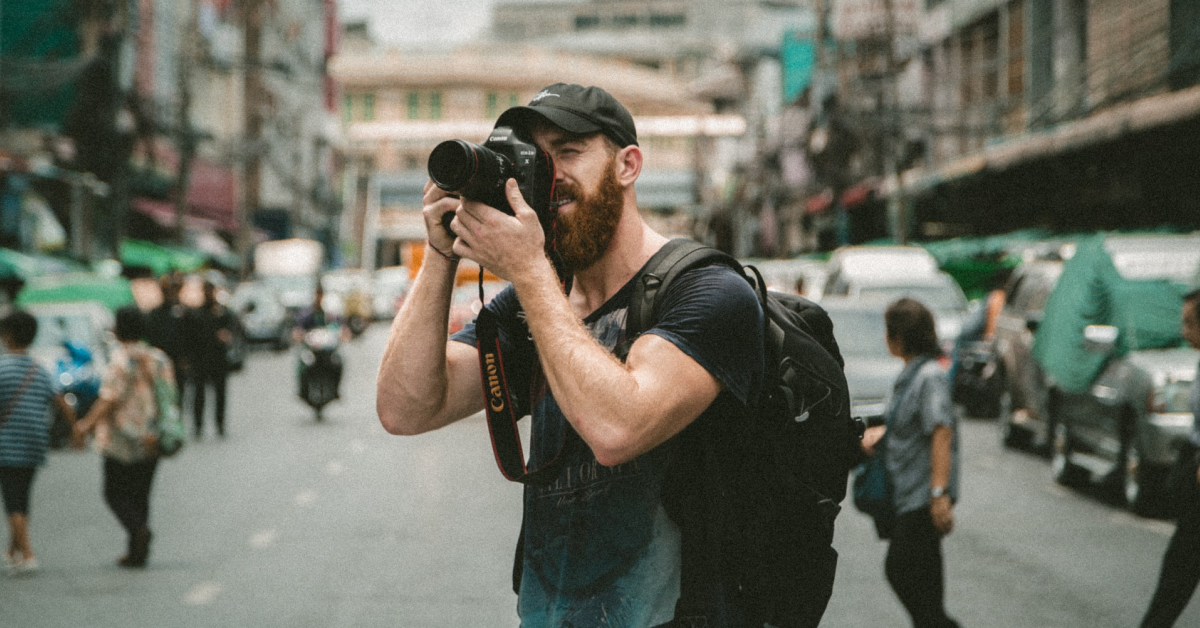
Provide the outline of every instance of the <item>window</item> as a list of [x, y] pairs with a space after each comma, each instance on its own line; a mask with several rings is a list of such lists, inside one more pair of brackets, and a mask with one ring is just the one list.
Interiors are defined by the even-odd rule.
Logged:
[[363, 108], [362, 119], [365, 121], [373, 121], [375, 117], [375, 95], [372, 93], [368, 93], [362, 95]]
[[441, 92], [432, 92], [429, 97], [430, 119], [437, 120], [441, 119], [442, 113]]
[[621, 28], [627, 28], [636, 26], [639, 22], [639, 16], [635, 14], [626, 14], [614, 16], [613, 21], [614, 26]]
[[594, 15], [587, 15], [583, 16], [576, 16], [575, 21], [575, 30], [586, 30], [598, 28], [600, 24], [600, 20], [598, 16]]
[[509, 107], [515, 107], [519, 105], [519, 98], [518, 94], [514, 92], [509, 95], [509, 101], [508, 103]]
[[411, 92], [408, 94], [407, 107], [408, 119], [414, 120], [420, 118], [420, 96], [418, 92]]
[[686, 24], [686, 16], [683, 14], [651, 14], [649, 18], [649, 25], [654, 28], [664, 28], [681, 27]]
[[353, 119], [353, 113], [354, 99], [352, 94], [345, 94], [343, 101], [343, 119], [344, 123], [350, 123]]
[[486, 99], [486, 118], [493, 119], [497, 117], [499, 113], [499, 95], [494, 92], [488, 92]]

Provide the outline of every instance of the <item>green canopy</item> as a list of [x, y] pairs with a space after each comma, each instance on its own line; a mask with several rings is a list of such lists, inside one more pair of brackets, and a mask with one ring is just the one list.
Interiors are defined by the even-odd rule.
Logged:
[[202, 268], [207, 260], [206, 256], [202, 253], [176, 247], [170, 247], [146, 241], [127, 239], [122, 241], [120, 248], [120, 261], [125, 266], [143, 267], [148, 268], [156, 275], [161, 275], [176, 270], [184, 272], [193, 272]]
[[[1164, 280], [1130, 280], [1120, 276], [1104, 243], [1106, 237], [1099, 235], [1080, 242], [1074, 257], [1065, 263], [1062, 274], [1046, 305], [1044, 317], [1037, 330], [1032, 354], [1048, 375], [1052, 376], [1062, 389], [1072, 392], [1084, 392], [1110, 358], [1122, 356], [1133, 350], [1173, 347], [1181, 344], [1180, 317], [1186, 286]], [[1088, 325], [1112, 325], [1120, 331], [1112, 355], [1088, 351], [1083, 344], [1084, 330]]]
[[49, 303], [91, 301], [98, 301], [113, 310], [126, 305], [135, 304], [129, 280], [122, 277], [109, 277], [94, 273], [82, 272], [69, 273], [31, 277], [17, 296], [16, 304], [20, 306], [38, 303]]

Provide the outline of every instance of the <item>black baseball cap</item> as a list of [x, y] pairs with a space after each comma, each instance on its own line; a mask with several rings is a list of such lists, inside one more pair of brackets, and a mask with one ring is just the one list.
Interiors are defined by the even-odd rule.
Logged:
[[603, 133], [621, 147], [637, 144], [636, 130], [632, 116], [624, 106], [602, 88], [593, 86], [585, 87], [574, 84], [556, 83], [545, 88], [535, 96], [527, 106], [514, 107], [507, 110], [497, 120], [496, 127], [509, 126], [519, 131], [525, 129], [529, 123], [529, 116], [535, 114], [570, 133], [585, 134], [599, 132]]

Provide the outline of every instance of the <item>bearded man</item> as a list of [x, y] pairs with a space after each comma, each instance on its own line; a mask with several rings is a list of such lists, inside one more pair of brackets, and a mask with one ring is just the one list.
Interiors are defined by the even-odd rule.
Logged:
[[[525, 202], [514, 179], [506, 183], [513, 215], [426, 185], [423, 212], [430, 250], [392, 327], [377, 381], [377, 413], [389, 434], [413, 435], [437, 429], [485, 409], [474, 324], [445, 341], [457, 260], [468, 257], [512, 284], [485, 307], [498, 323], [499, 340], [514, 393], [531, 390], [532, 439], [529, 468], [538, 468], [560, 455], [566, 459], [549, 483], [525, 486], [523, 524], [514, 578], [523, 628], [691, 626], [676, 613], [684, 554], [679, 527], [663, 498], [685, 428], [744, 407], [756, 395], [762, 376], [762, 313], [750, 285], [728, 267], [717, 265], [690, 270], [671, 283], [656, 325], [633, 341], [623, 362], [612, 351], [625, 341], [625, 321], [633, 277], [668, 240], [650, 228], [639, 213], [634, 186], [644, 164], [631, 114], [604, 89], [555, 83], [538, 94], [529, 105], [505, 111], [497, 122], [549, 153], [554, 163], [558, 213], [551, 236], [567, 276], [564, 283], [545, 252], [546, 237], [536, 212]], [[687, 584], [712, 593], [701, 597], [708, 608], [694, 609], [712, 628], [743, 625], [721, 585], [719, 569]], [[448, 211], [456, 213], [447, 232], [441, 219]]]

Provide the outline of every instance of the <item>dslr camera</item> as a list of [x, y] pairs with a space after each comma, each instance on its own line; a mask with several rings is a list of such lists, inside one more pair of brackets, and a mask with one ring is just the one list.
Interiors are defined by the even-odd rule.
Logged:
[[[428, 162], [428, 172], [431, 179], [439, 188], [461, 197], [481, 202], [511, 215], [515, 215], [507, 199], [505, 185], [508, 178], [515, 178], [524, 199], [537, 213], [544, 229], [548, 234], [552, 215], [555, 173], [552, 158], [535, 145], [520, 139], [510, 127], [496, 127], [483, 145], [456, 139], [442, 142], [433, 149]], [[443, 216], [443, 224], [449, 232], [449, 223], [455, 215], [449, 212]]]

